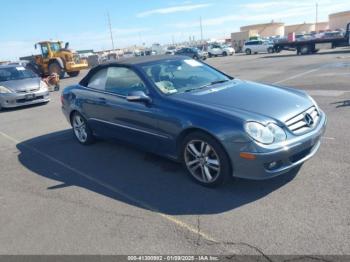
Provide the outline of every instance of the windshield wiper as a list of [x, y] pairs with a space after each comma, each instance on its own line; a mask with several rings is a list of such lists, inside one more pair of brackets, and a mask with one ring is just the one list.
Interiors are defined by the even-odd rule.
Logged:
[[184, 90], [183, 92], [189, 92], [202, 89], [213, 85], [226, 82], [231, 81], [229, 80], [216, 80], [218, 81], [214, 81], [210, 83], [196, 88], [192, 88]]
[[217, 84], [227, 82], [231, 80], [226, 80], [228, 79], [224, 80], [220, 80], [214, 81], [210, 83], [200, 87], [201, 88], [203, 88], [211, 86]]

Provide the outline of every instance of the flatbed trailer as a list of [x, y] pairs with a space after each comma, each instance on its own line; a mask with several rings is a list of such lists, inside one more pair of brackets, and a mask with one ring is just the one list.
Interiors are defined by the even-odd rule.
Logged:
[[286, 50], [295, 49], [298, 55], [312, 54], [317, 52], [325, 46], [327, 46], [330, 48], [335, 48], [339, 47], [350, 46], [350, 23], [348, 23], [347, 26], [346, 32], [344, 36], [345, 37], [339, 37], [323, 39], [321, 38], [317, 39], [313, 39], [301, 41], [282, 42], [276, 43], [274, 45], [274, 51], [278, 53], [282, 51], [282, 50]]

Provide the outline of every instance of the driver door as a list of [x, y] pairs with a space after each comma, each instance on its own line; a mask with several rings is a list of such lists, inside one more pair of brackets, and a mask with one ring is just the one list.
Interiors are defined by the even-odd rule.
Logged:
[[126, 99], [127, 95], [133, 91], [142, 91], [146, 94], [149, 93], [147, 87], [136, 73], [132, 69], [122, 66], [111, 66], [106, 69], [105, 83], [102, 90], [94, 90], [92, 104], [85, 107], [88, 111], [87, 113], [90, 117], [89, 121], [94, 129], [100, 134], [129, 142], [146, 148], [152, 152], [159, 143], [159, 139], [164, 138], [157, 129], [157, 119], [154, 117], [155, 109], [153, 105], [140, 102], [131, 102]]

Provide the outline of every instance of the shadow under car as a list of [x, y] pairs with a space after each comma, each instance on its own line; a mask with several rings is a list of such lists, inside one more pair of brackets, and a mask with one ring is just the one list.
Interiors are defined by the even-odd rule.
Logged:
[[185, 172], [181, 165], [166, 159], [134, 148], [115, 141], [102, 141], [90, 146], [83, 146], [74, 140], [72, 130], [65, 130], [34, 138], [16, 145], [20, 153], [18, 157], [21, 164], [38, 175], [55, 181], [53, 185], [42, 190], [58, 190], [72, 185], [87, 189], [110, 198], [135, 206], [172, 215], [197, 214], [216, 214], [231, 210], [264, 197], [275, 190], [285, 185], [294, 178], [298, 171], [297, 169], [278, 177], [267, 180], [257, 181], [238, 179], [233, 179], [231, 183], [215, 189], [205, 188], [193, 182]]

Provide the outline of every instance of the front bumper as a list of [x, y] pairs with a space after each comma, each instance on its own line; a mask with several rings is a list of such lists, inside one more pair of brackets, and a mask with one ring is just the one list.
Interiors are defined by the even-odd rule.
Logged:
[[[255, 156], [255, 159], [250, 160], [240, 157], [238, 152], [232, 153], [230, 154], [233, 165], [233, 176], [243, 178], [258, 180], [268, 179], [283, 174], [300, 165], [315, 155], [320, 146], [321, 141], [320, 140], [325, 131], [327, 120], [326, 115], [322, 112], [320, 120], [317, 126], [311, 131], [305, 134], [291, 138], [286, 140], [285, 143], [277, 148], [262, 147], [252, 152], [242, 150], [241, 153], [248, 153]], [[277, 164], [272, 168], [269, 165], [274, 162]]]
[[0, 106], [3, 108], [11, 108], [28, 105], [36, 104], [41, 103], [45, 103], [50, 101], [49, 95], [49, 91], [47, 90], [39, 90], [35, 92], [21, 93], [16, 93], [0, 94]]

